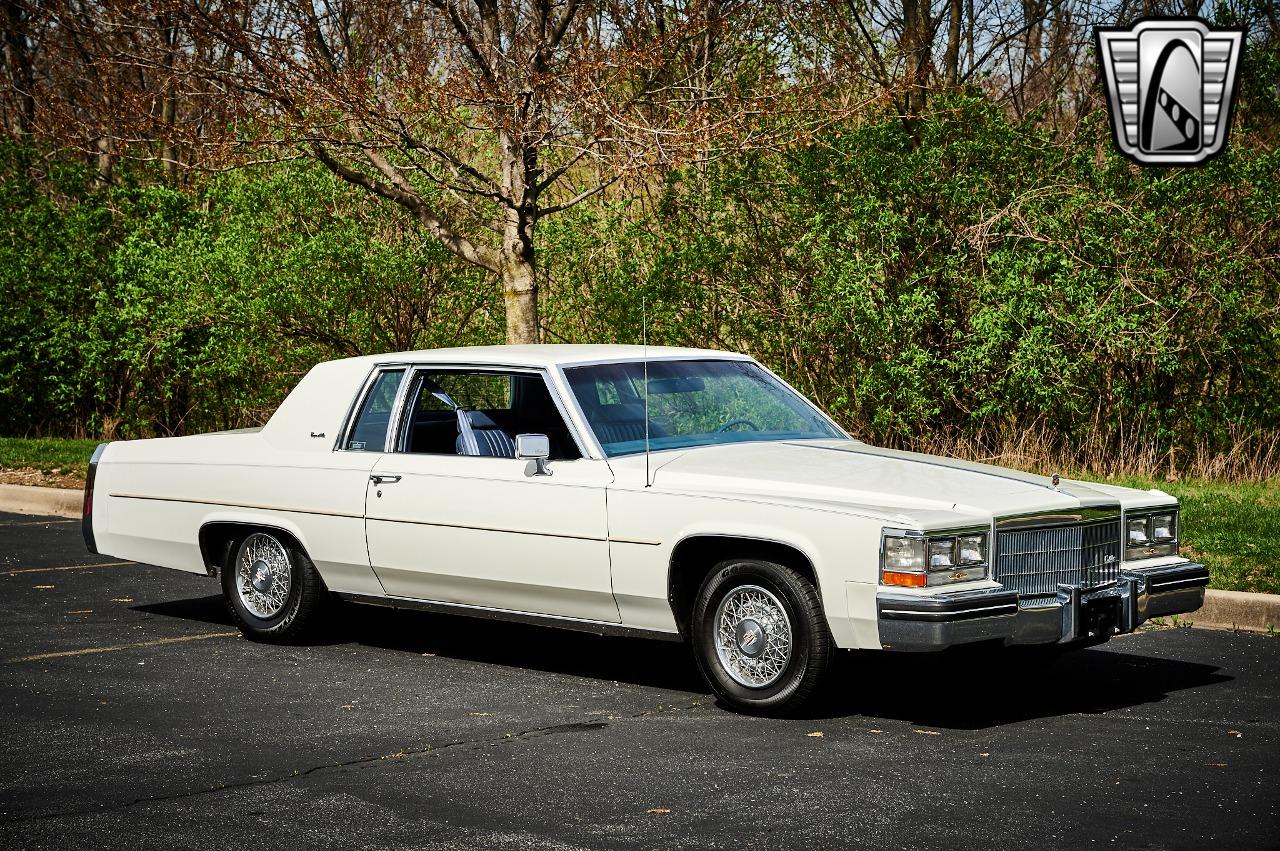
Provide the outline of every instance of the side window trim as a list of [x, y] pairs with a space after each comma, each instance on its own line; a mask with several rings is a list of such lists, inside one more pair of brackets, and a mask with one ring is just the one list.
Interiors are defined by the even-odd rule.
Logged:
[[[411, 367], [406, 363], [386, 363], [373, 366], [350, 406], [332, 451], [357, 451], [348, 448], [348, 443], [369, 397], [381, 376], [386, 373], [401, 370], [408, 376]], [[404, 394], [407, 383], [403, 376], [397, 390], [397, 396], [390, 414], [391, 418], [396, 416]], [[388, 422], [388, 438], [392, 430], [391, 425], [394, 420]], [[388, 451], [389, 443], [384, 442], [383, 452]]]
[[429, 374], [433, 371], [458, 371], [470, 374], [525, 375], [539, 375], [569, 435], [578, 450], [580, 458], [592, 458], [575, 421], [570, 414], [556, 384], [545, 367], [507, 366], [497, 364], [460, 364], [452, 362], [432, 363], [418, 363], [407, 365], [406, 377], [402, 381], [396, 405], [392, 413], [392, 427], [388, 429], [387, 453], [409, 454], [402, 449], [401, 438], [408, 414], [407, 397], [419, 371]]

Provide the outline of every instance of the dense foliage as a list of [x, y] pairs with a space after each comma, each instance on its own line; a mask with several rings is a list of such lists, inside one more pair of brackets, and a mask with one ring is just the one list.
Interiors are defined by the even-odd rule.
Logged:
[[231, 427], [263, 421], [300, 375], [319, 360], [372, 352], [491, 340], [502, 331], [494, 291], [392, 212], [376, 206], [316, 167], [292, 166], [221, 176], [192, 194], [142, 182], [95, 190], [83, 168], [60, 167], [36, 180], [22, 170], [19, 152], [8, 152], [1, 199], [0, 287], [8, 306], [0, 321], [0, 432], [133, 437]]
[[1011, 123], [985, 100], [957, 99], [941, 105], [920, 127], [923, 143], [914, 148], [899, 122], [887, 121], [843, 129], [790, 156], [732, 160], [706, 175], [688, 174], [670, 185], [656, 216], [626, 230], [628, 210], [585, 211], [556, 230], [555, 323], [571, 338], [606, 339], [615, 328], [636, 327], [634, 282], [643, 282], [660, 313], [651, 318], [655, 337], [751, 351], [807, 391], [861, 435], [875, 441], [946, 448], [967, 440], [977, 453], [1001, 452], [1031, 435], [1035, 450], [1082, 463], [1107, 455], [1183, 466], [1179, 452], [1273, 454], [1280, 405], [1280, 151], [1236, 150], [1201, 169], [1139, 170], [1113, 154], [1102, 118], [1057, 141], [1025, 124]]
[[[716, 160], [712, 166], [671, 172], [664, 183], [586, 203], [540, 226], [543, 327], [546, 341], [639, 342], [642, 295], [648, 300], [649, 342], [745, 349], [819, 401], [856, 434], [872, 441], [991, 455], [1021, 446], [1084, 465], [1098, 457], [1145, 460], [1147, 468], [1188, 469], [1201, 457], [1228, 458], [1228, 471], [1275, 469], [1280, 397], [1280, 153], [1268, 144], [1238, 145], [1200, 169], [1137, 169], [1113, 151], [1101, 111], [1061, 138], [1016, 119], [979, 96], [938, 97], [910, 134], [893, 116], [844, 122], [799, 148]], [[503, 341], [502, 295], [481, 273], [459, 263], [388, 205], [376, 204], [312, 164], [288, 163], [225, 174], [183, 192], [142, 180], [96, 189], [79, 166], [46, 167], [10, 148], [0, 189], [0, 293], [0, 433], [140, 436], [260, 423], [300, 373], [317, 360], [366, 352]]]

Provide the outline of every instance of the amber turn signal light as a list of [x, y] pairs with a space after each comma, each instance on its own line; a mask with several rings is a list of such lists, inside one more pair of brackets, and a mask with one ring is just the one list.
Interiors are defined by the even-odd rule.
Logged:
[[882, 574], [882, 584], [894, 586], [917, 587], [925, 587], [927, 583], [927, 578], [925, 574], [919, 573], [884, 571]]

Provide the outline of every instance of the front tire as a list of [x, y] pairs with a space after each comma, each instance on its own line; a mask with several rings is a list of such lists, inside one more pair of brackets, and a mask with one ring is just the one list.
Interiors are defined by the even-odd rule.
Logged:
[[250, 533], [235, 547], [222, 575], [222, 587], [232, 619], [243, 634], [251, 640], [272, 643], [294, 643], [310, 634], [327, 602], [328, 593], [314, 565], [304, 552], [288, 539], [272, 531], [263, 530]]
[[692, 636], [696, 660], [706, 681], [721, 700], [734, 709], [751, 714], [774, 715], [794, 713], [820, 689], [835, 652], [816, 588], [805, 576], [782, 564], [748, 559], [733, 559], [718, 563], [699, 589], [692, 616]]

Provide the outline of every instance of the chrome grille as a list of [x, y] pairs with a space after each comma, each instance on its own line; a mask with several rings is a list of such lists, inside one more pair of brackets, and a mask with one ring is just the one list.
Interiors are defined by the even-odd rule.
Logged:
[[1121, 520], [1117, 517], [1096, 521], [1021, 530], [1002, 531], [997, 534], [996, 551], [996, 579], [1008, 588], [1019, 592], [1022, 607], [1042, 605], [1056, 595], [1059, 583], [1089, 588], [1118, 580], [1121, 557]]

